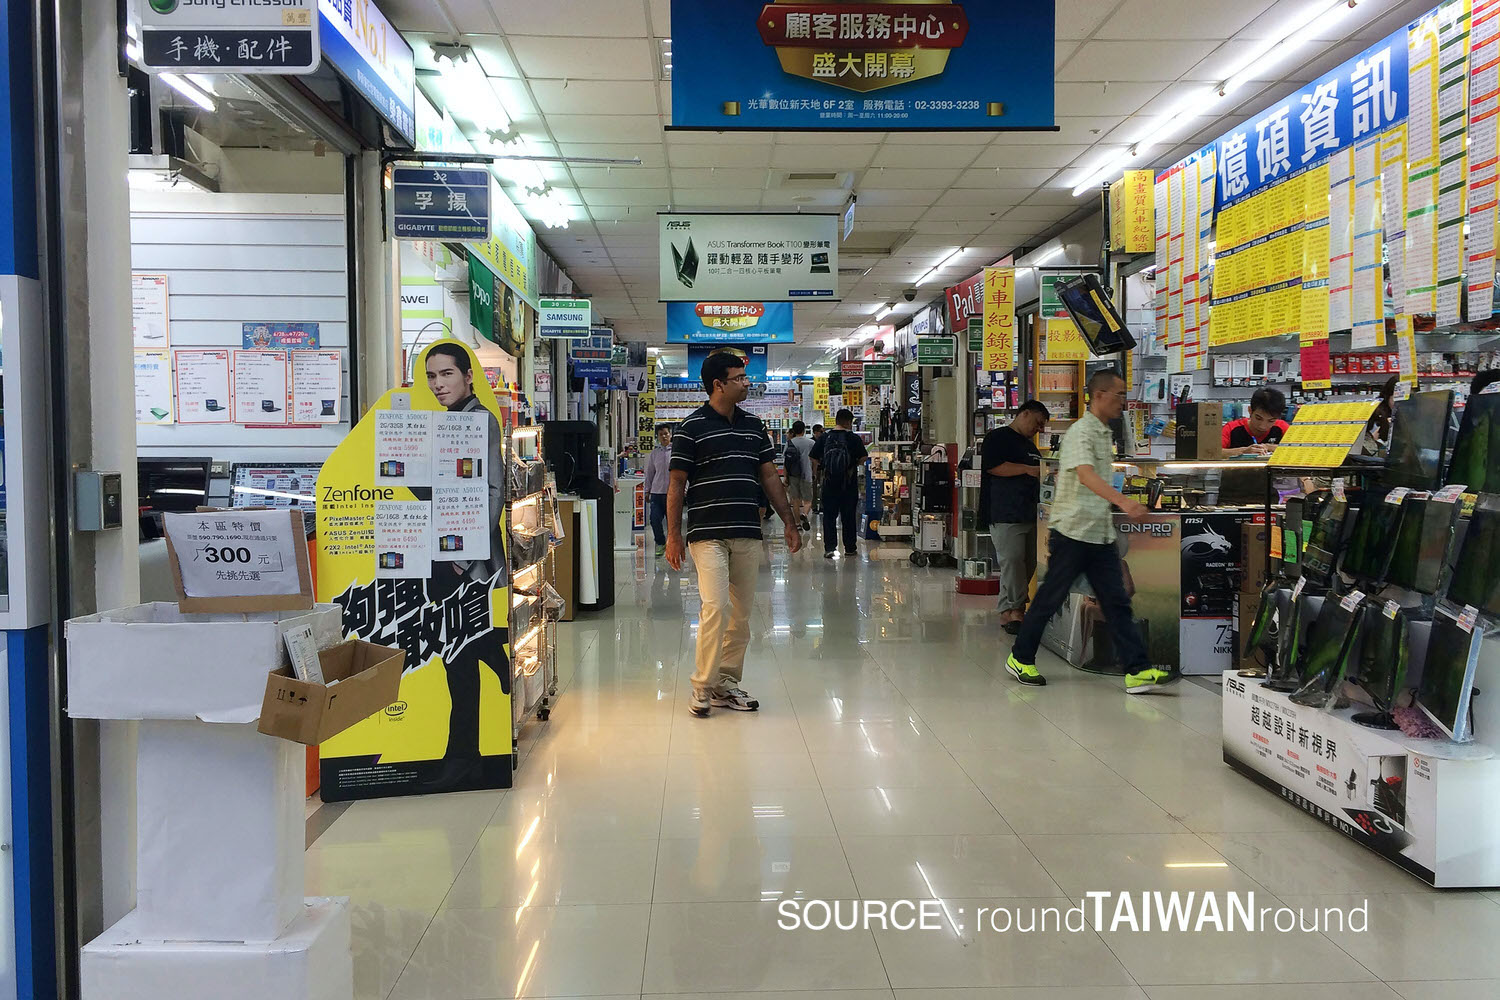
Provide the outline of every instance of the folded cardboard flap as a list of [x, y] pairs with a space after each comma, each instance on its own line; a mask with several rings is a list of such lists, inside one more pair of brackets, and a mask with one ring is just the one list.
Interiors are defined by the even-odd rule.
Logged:
[[327, 685], [298, 681], [289, 665], [269, 672], [258, 730], [262, 733], [310, 746], [317, 745], [398, 701], [405, 654], [401, 649], [376, 645], [359, 640], [350, 640], [319, 651], [319, 659]]

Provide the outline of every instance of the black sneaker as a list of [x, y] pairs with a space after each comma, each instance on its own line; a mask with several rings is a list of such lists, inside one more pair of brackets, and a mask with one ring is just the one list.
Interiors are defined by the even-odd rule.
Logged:
[[824, 559], [833, 559], [836, 554], [834, 550], [826, 550], [824, 554]]
[[722, 707], [737, 711], [752, 712], [758, 710], [759, 702], [740, 688], [736, 687], [713, 693], [711, 697], [711, 704], [715, 707]]
[[858, 554], [856, 550], [846, 549], [844, 553], [845, 557], [857, 557]]
[[800, 520], [800, 529], [804, 531], [811, 531], [811, 524], [808, 518], [805, 517]]

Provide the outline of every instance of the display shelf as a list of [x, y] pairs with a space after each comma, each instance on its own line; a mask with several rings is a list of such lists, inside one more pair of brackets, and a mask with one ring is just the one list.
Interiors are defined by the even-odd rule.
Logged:
[[[539, 488], [508, 500], [506, 508], [507, 537], [535, 539], [546, 535], [547, 541], [533, 557], [511, 571], [511, 613], [508, 625], [511, 642], [511, 685], [513, 744], [518, 746], [521, 729], [529, 720], [548, 721], [557, 689], [554, 631], [555, 611], [549, 606], [550, 566], [555, 557], [556, 543], [552, 536], [556, 489], [551, 476], [544, 471]], [[509, 439], [506, 458], [507, 466], [513, 469], [523, 461], [530, 472], [542, 455], [542, 427], [536, 426], [515, 428]]]

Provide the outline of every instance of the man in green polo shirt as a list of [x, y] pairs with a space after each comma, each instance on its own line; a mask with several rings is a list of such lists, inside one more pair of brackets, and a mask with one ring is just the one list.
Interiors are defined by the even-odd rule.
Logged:
[[1057, 487], [1050, 514], [1049, 557], [1046, 574], [1026, 615], [1005, 667], [1022, 684], [1041, 686], [1047, 683], [1034, 665], [1044, 627], [1065, 602], [1076, 577], [1086, 576], [1100, 605], [1126, 671], [1125, 688], [1130, 695], [1154, 691], [1179, 679], [1179, 673], [1153, 668], [1133, 619], [1130, 598], [1125, 588], [1111, 505], [1134, 520], [1146, 517], [1146, 506], [1120, 493], [1112, 487], [1114, 448], [1109, 423], [1123, 414], [1127, 395], [1124, 381], [1113, 369], [1096, 373], [1088, 382], [1089, 409], [1065, 434], [1060, 447]]

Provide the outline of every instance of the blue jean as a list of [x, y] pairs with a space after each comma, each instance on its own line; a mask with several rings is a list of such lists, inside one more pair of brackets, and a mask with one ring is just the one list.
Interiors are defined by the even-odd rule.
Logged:
[[656, 545], [661, 547], [666, 541], [665, 523], [667, 511], [667, 494], [649, 494], [649, 518]]
[[1119, 551], [1114, 543], [1099, 544], [1080, 542], [1052, 530], [1049, 534], [1049, 557], [1046, 573], [1024, 618], [1011, 653], [1022, 663], [1033, 664], [1046, 626], [1066, 601], [1073, 583], [1080, 575], [1086, 577], [1104, 614], [1118, 658], [1128, 673], [1136, 673], [1152, 666], [1134, 621], [1129, 596], [1126, 591]]

